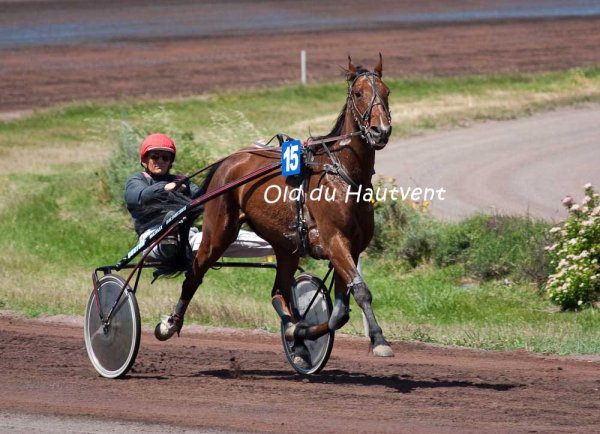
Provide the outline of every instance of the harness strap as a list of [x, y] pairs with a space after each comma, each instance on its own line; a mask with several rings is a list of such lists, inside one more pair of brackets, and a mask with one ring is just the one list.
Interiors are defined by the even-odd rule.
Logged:
[[305, 256], [310, 253], [310, 244], [308, 238], [308, 234], [307, 221], [306, 223], [304, 208], [305, 210], [305, 197], [307, 189], [307, 179], [306, 175], [303, 175], [301, 184], [302, 190], [302, 194], [300, 194], [298, 200], [296, 201], [297, 217], [297, 226], [298, 234], [302, 244], [302, 251], [301, 255]]
[[331, 152], [327, 146], [323, 145], [324, 148], [329, 158], [332, 163], [331, 165], [325, 164], [324, 166], [325, 170], [329, 169], [334, 173], [339, 175], [346, 183], [355, 188], [358, 189], [358, 186], [351, 178], [343, 168], [335, 156]]
[[345, 134], [331, 137], [313, 140], [309, 140], [303, 143], [303, 146], [310, 148], [316, 145], [324, 145], [325, 143], [329, 143], [353, 137], [354, 136], [363, 135], [359, 130], [354, 132]]

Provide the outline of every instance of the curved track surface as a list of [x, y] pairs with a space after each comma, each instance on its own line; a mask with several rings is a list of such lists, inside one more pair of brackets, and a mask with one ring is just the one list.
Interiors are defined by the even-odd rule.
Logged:
[[[396, 177], [397, 183], [407, 191], [416, 187], [430, 188], [436, 191], [431, 202], [432, 213], [438, 217], [458, 219], [479, 211], [529, 215], [550, 220], [558, 220], [567, 216], [561, 201], [568, 193], [579, 201], [583, 195], [583, 186], [588, 182], [600, 187], [600, 106], [561, 109], [516, 120], [483, 123], [467, 128], [441, 132], [390, 142], [384, 150], [377, 154], [376, 168], [380, 175]], [[446, 191], [440, 195], [436, 192], [442, 188]]]
[[79, 321], [53, 321], [29, 320], [3, 315], [0, 319], [0, 368], [3, 392], [0, 396], [0, 431], [43, 425], [40, 430], [45, 432], [78, 431], [84, 426], [86, 432], [160, 432], [165, 430], [199, 432], [408, 432], [412, 433], [527, 432], [600, 432], [600, 361], [539, 356], [521, 352], [486, 352], [418, 344], [392, 343], [397, 355], [392, 359], [377, 359], [367, 353], [366, 339], [343, 337], [337, 339], [331, 359], [322, 374], [306, 378], [295, 375], [286, 362], [278, 336], [262, 332], [186, 328], [180, 337], [160, 344], [147, 331], [143, 334], [139, 355], [131, 373], [124, 380], [106, 380], [96, 374], [87, 358]]

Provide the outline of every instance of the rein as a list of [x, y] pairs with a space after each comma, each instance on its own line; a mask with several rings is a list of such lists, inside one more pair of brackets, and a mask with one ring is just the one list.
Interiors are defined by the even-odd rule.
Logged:
[[[388, 122], [391, 123], [391, 113], [388, 106], [384, 104], [375, 84], [374, 77], [379, 77], [376, 73], [366, 71], [356, 75], [352, 81], [348, 81], [348, 88], [347, 103], [350, 107], [354, 119], [360, 130], [344, 134], [331, 137], [309, 140], [302, 142], [301, 148], [305, 154], [314, 153], [318, 147], [322, 147], [330, 160], [330, 163], [316, 163], [308, 160], [305, 164], [310, 167], [323, 166], [325, 171], [339, 175], [346, 183], [355, 188], [359, 187], [350, 177], [343, 168], [341, 164], [326, 144], [333, 143], [346, 140], [359, 135], [372, 149], [375, 142], [373, 138], [373, 132], [369, 124], [365, 125], [370, 118], [373, 108], [378, 105], [382, 106], [387, 118]], [[272, 137], [269, 141], [264, 144], [259, 144], [260, 148], [254, 149], [245, 149], [237, 151], [210, 164], [188, 176], [182, 177], [181, 180], [176, 181], [178, 186], [186, 182], [190, 179], [212, 168], [231, 156], [236, 154], [265, 152], [280, 153], [283, 141], [292, 139], [291, 137], [280, 133]], [[372, 95], [367, 109], [362, 113], [356, 105], [352, 90], [357, 81], [360, 77], [367, 77], [372, 90]], [[281, 145], [278, 147], [268, 146], [276, 137]]]

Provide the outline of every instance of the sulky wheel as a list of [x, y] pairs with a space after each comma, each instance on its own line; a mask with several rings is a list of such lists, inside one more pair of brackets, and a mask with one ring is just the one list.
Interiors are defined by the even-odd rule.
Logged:
[[[302, 273], [295, 281], [292, 288], [291, 308], [296, 317], [311, 325], [321, 324], [327, 322], [331, 313], [332, 306], [329, 294], [326, 290], [321, 279], [309, 273]], [[310, 368], [295, 363], [295, 354], [293, 344], [286, 340], [283, 322], [281, 328], [281, 337], [286, 357], [291, 366], [299, 373], [305, 375], [318, 373], [326, 365], [332, 350], [334, 339], [334, 330], [315, 340], [307, 340], [303, 341], [311, 361]]]
[[102, 320], [100, 316], [107, 317], [125, 282], [120, 276], [113, 274], [108, 274], [99, 279], [97, 285], [98, 291], [91, 294], [86, 308], [84, 323], [84, 332], [86, 348], [91, 362], [98, 373], [107, 378], [118, 378], [123, 376], [129, 371], [135, 360], [138, 351], [141, 331], [139, 311], [135, 296], [128, 285], [123, 293], [108, 322]]

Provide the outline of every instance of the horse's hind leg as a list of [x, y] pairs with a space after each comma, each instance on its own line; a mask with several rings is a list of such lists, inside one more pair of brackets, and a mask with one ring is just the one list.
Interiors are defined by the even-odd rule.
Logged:
[[[173, 312], [170, 316], [163, 318], [160, 323], [156, 326], [155, 333], [156, 338], [160, 340], [167, 340], [175, 334], [180, 332], [186, 310], [197, 289], [202, 282], [203, 278], [206, 273], [222, 255], [230, 244], [235, 241], [239, 228], [239, 222], [237, 217], [237, 213], [232, 212], [220, 218], [219, 224], [207, 226], [205, 225], [201, 244], [189, 270], [187, 271], [182, 287], [180, 298]], [[205, 222], [210, 220], [210, 216], [205, 212]]]
[[298, 265], [299, 257], [276, 251], [277, 265], [277, 272], [272, 294], [272, 304], [284, 324], [286, 340], [293, 342], [294, 358], [294, 364], [303, 368], [307, 369], [311, 367], [311, 357], [303, 338], [297, 336], [296, 329], [298, 319], [290, 309], [290, 304], [292, 293], [293, 277]]

